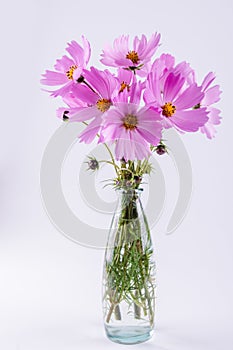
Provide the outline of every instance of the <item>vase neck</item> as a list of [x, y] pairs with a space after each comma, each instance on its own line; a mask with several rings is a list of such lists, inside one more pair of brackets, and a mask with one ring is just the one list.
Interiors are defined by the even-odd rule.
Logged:
[[131, 200], [136, 200], [140, 198], [142, 193], [143, 189], [123, 188], [119, 188], [121, 189], [116, 189], [116, 193], [119, 199], [125, 198], [123, 199], [126, 199], [127, 198]]

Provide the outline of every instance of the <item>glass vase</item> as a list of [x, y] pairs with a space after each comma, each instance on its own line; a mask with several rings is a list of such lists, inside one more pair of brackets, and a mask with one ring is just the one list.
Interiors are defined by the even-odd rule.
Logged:
[[118, 204], [112, 220], [105, 255], [103, 274], [103, 308], [104, 322], [106, 334], [109, 339], [115, 342], [123, 344], [134, 344], [143, 342], [151, 338], [154, 328], [155, 298], [155, 265], [153, 255], [153, 249], [149, 227], [147, 221], [140, 198], [141, 190], [129, 189], [116, 190], [118, 197]]

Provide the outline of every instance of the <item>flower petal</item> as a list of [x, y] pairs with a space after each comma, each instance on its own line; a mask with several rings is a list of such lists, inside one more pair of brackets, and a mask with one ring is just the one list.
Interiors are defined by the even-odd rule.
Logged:
[[102, 97], [106, 99], [110, 99], [114, 90], [115, 89], [116, 89], [118, 83], [116, 78], [108, 71], [101, 71], [93, 67], [91, 67], [90, 71], [86, 70], [84, 70], [84, 74], [85, 78], [88, 82], [101, 96]]
[[83, 36], [82, 37], [83, 46], [84, 54], [84, 62], [86, 66], [89, 61], [91, 53], [91, 49], [89, 41]]
[[220, 124], [221, 122], [221, 117], [220, 115], [221, 111], [219, 109], [211, 107], [211, 108], [208, 109], [209, 112], [208, 117], [209, 118], [208, 122], [213, 124], [216, 125]]
[[66, 75], [64, 75], [64, 73], [57, 72], [48, 70], [46, 70], [45, 74], [42, 75], [41, 83], [45, 85], [51, 86], [62, 85], [68, 82]]
[[139, 105], [140, 104], [142, 89], [143, 91], [143, 86], [141, 82], [139, 80], [139, 82], [132, 84], [130, 91], [130, 103]]
[[84, 51], [82, 47], [75, 41], [74, 40], [70, 42], [72, 43], [68, 43], [66, 50], [71, 56], [76, 64], [77, 65], [83, 66], [84, 64]]
[[221, 120], [220, 114], [220, 110], [211, 107], [209, 110], [209, 114], [208, 115], [209, 119], [206, 124], [202, 127], [200, 129], [201, 132], [205, 134], [206, 134], [207, 138], [211, 139], [216, 136], [215, 135], [217, 131], [216, 132], [215, 125], [216, 125], [220, 124]]
[[174, 67], [173, 72], [175, 75], [179, 74], [183, 77], [184, 77], [188, 85], [193, 85], [191, 84], [195, 83], [195, 74], [194, 70], [190, 67], [190, 64], [184, 61], [178, 64]]
[[94, 107], [82, 107], [75, 113], [74, 113], [70, 119], [71, 122], [76, 122], [80, 121], [80, 122], [92, 119], [92, 118], [96, 118], [101, 116], [103, 114], [95, 107], [97, 106], [92, 106]]
[[138, 49], [139, 58], [144, 61], [142, 62], [148, 62], [154, 54], [157, 49], [159, 45], [160, 38], [161, 36], [157, 32], [153, 34], [152, 35], [148, 42], [147, 41], [145, 36], [145, 38], [142, 45]]
[[99, 96], [91, 90], [91, 89], [84, 85], [78, 84], [76, 84], [73, 88], [73, 93], [76, 97], [76, 98], [89, 105], [95, 105], [99, 98]]
[[137, 130], [131, 132], [131, 144], [134, 149], [135, 158], [138, 160], [143, 160], [143, 159], [148, 157], [151, 153], [149, 145], [145, 140], [140, 134]]
[[119, 125], [117, 124], [122, 124], [122, 121], [123, 115], [118, 109], [113, 108], [104, 113], [103, 121], [104, 125], [114, 124]]
[[207, 112], [205, 108], [202, 108], [194, 110], [182, 111], [177, 112], [170, 118], [169, 119], [178, 129], [179, 130], [190, 132], [198, 131], [199, 128], [205, 124], [208, 120]]
[[115, 149], [116, 159], [119, 160], [123, 158], [124, 157], [126, 161], [131, 160], [129, 159], [134, 159], [134, 149], [135, 148], [131, 147], [130, 133], [126, 131], [126, 129], [125, 128], [121, 128], [121, 132], [118, 140], [117, 140]]
[[213, 104], [219, 101], [220, 99], [220, 95], [221, 93], [219, 84], [214, 86], [206, 90], [205, 93], [204, 97], [201, 103], [204, 106], [208, 106]]
[[54, 67], [55, 69], [64, 73], [65, 73], [69, 70], [71, 66], [75, 65], [75, 62], [68, 57], [69, 56], [63, 55], [61, 59], [57, 59], [55, 64]]
[[209, 72], [205, 77], [201, 85], [202, 86], [202, 90], [205, 91], [210, 85], [214, 80], [215, 78], [215, 74], [213, 72]]
[[161, 117], [160, 113], [156, 110], [151, 108], [151, 107], [146, 106], [142, 108], [137, 112], [137, 115], [139, 120], [139, 124], [143, 123], [144, 122], [149, 122], [160, 121], [162, 120]]
[[171, 102], [175, 99], [177, 95], [180, 91], [184, 83], [185, 79], [179, 75], [175, 75], [172, 73], [170, 73], [167, 77], [165, 81], [163, 95], [164, 93], [164, 102]]
[[72, 89], [73, 82], [71, 81], [69, 82], [60, 88], [51, 92], [51, 96], [54, 97], [62, 96], [60, 97], [62, 97], [68, 94]]
[[79, 136], [80, 142], [84, 142], [88, 144], [92, 142], [97, 135], [101, 127], [102, 120], [101, 116], [98, 116], [91, 122]]
[[146, 88], [144, 94], [144, 99], [146, 103], [150, 103], [154, 102], [157, 107], [160, 106], [162, 106], [163, 102], [163, 99], [161, 95], [161, 91], [159, 78], [156, 74], [151, 72], [148, 76], [146, 83]]
[[175, 106], [180, 110], [191, 108], [200, 103], [201, 103], [202, 100], [204, 96], [204, 94], [201, 90], [201, 87], [199, 87], [195, 84], [193, 84], [186, 89], [174, 102]]
[[137, 128], [137, 131], [146, 141], [155, 146], [159, 143], [162, 137], [162, 127], [160, 123], [154, 122], [153, 124], [147, 123], [140, 124], [140, 126], [141, 127]]

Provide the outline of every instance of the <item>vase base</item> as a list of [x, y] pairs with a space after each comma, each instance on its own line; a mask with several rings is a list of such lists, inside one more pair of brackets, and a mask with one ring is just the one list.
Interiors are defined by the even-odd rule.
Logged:
[[144, 342], [148, 340], [152, 337], [153, 333], [153, 329], [151, 327], [145, 326], [120, 326], [122, 327], [105, 325], [105, 329], [107, 337], [112, 341], [117, 343], [124, 344], [136, 344]]

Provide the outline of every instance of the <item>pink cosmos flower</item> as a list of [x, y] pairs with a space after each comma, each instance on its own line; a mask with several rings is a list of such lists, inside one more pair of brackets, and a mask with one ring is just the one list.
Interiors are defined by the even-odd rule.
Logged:
[[66, 95], [66, 102], [71, 108], [66, 109], [70, 122], [85, 122], [91, 120], [89, 124], [79, 136], [80, 140], [86, 143], [92, 142], [101, 128], [103, 115], [112, 105], [118, 92], [117, 88], [119, 87], [117, 79], [107, 70], [101, 71], [93, 67], [91, 67], [90, 71], [84, 70], [85, 80], [74, 88], [72, 92]]
[[69, 54], [71, 58], [65, 55], [60, 59], [57, 60], [55, 66], [54, 64], [55, 71], [46, 70], [45, 74], [42, 75], [41, 83], [45, 85], [52, 86], [60, 86], [60, 88], [52, 91], [51, 96], [55, 97], [59, 96], [63, 96], [69, 92], [72, 87], [80, 77], [82, 74], [83, 70], [87, 65], [89, 61], [91, 51], [89, 42], [82, 35], [83, 48], [75, 41], [71, 41], [66, 49]]
[[162, 126], [160, 122], [161, 118], [158, 112], [147, 107], [140, 108], [134, 104], [119, 103], [106, 113], [103, 124], [102, 135], [102, 142], [116, 142], [115, 152], [117, 161], [124, 157], [125, 161], [138, 159], [141, 160], [147, 157], [151, 154], [150, 145], [151, 144], [156, 146], [160, 142], [162, 131]]
[[194, 83], [184, 89], [184, 84], [186, 84], [186, 80], [180, 74], [176, 75], [172, 72], [167, 75], [162, 85], [160, 80], [154, 74], [149, 75], [146, 90], [150, 90], [144, 96], [145, 102], [151, 105], [155, 108], [157, 108], [163, 118], [163, 124], [165, 128], [175, 127], [177, 130], [182, 131], [192, 132], [196, 131], [208, 121], [206, 108], [194, 109], [193, 107], [197, 105], [203, 99], [204, 95], [201, 88]]
[[221, 120], [220, 114], [220, 110], [212, 106], [212, 105], [220, 100], [220, 95], [221, 93], [219, 85], [215, 85], [211, 87], [210, 86], [213, 81], [214, 81], [215, 77], [214, 73], [210, 72], [206, 76], [203, 81], [201, 86], [204, 93], [204, 97], [201, 101], [199, 105], [196, 106], [197, 109], [203, 106], [207, 108], [209, 118], [205, 125], [200, 128], [200, 131], [205, 134], [206, 134], [207, 138], [211, 139], [215, 136], [216, 132], [215, 127], [213, 126], [220, 124]]
[[[195, 75], [194, 71], [187, 62], [184, 61], [176, 65], [175, 64], [175, 59], [172, 55], [168, 54], [162, 54], [159, 58], [154, 61], [151, 68], [150, 75], [153, 75], [152, 80], [158, 80], [159, 78], [161, 90], [162, 90], [165, 81], [167, 77], [171, 72], [175, 75], [179, 75], [184, 78], [185, 78], [185, 82], [182, 88], [183, 90], [188, 86], [194, 83], [195, 83]], [[149, 93], [149, 90], [147, 90], [146, 93]]]
[[145, 35], [142, 35], [141, 40], [137, 37], [134, 38], [133, 45], [130, 49], [129, 40], [129, 35], [125, 36], [123, 35], [118, 38], [114, 40], [113, 48], [109, 46], [105, 49], [101, 55], [102, 57], [101, 62], [107, 66], [118, 67], [122, 67], [134, 71], [139, 70], [150, 61], [156, 50], [159, 45], [160, 38], [160, 34], [156, 32], [152, 36], [148, 42]]

